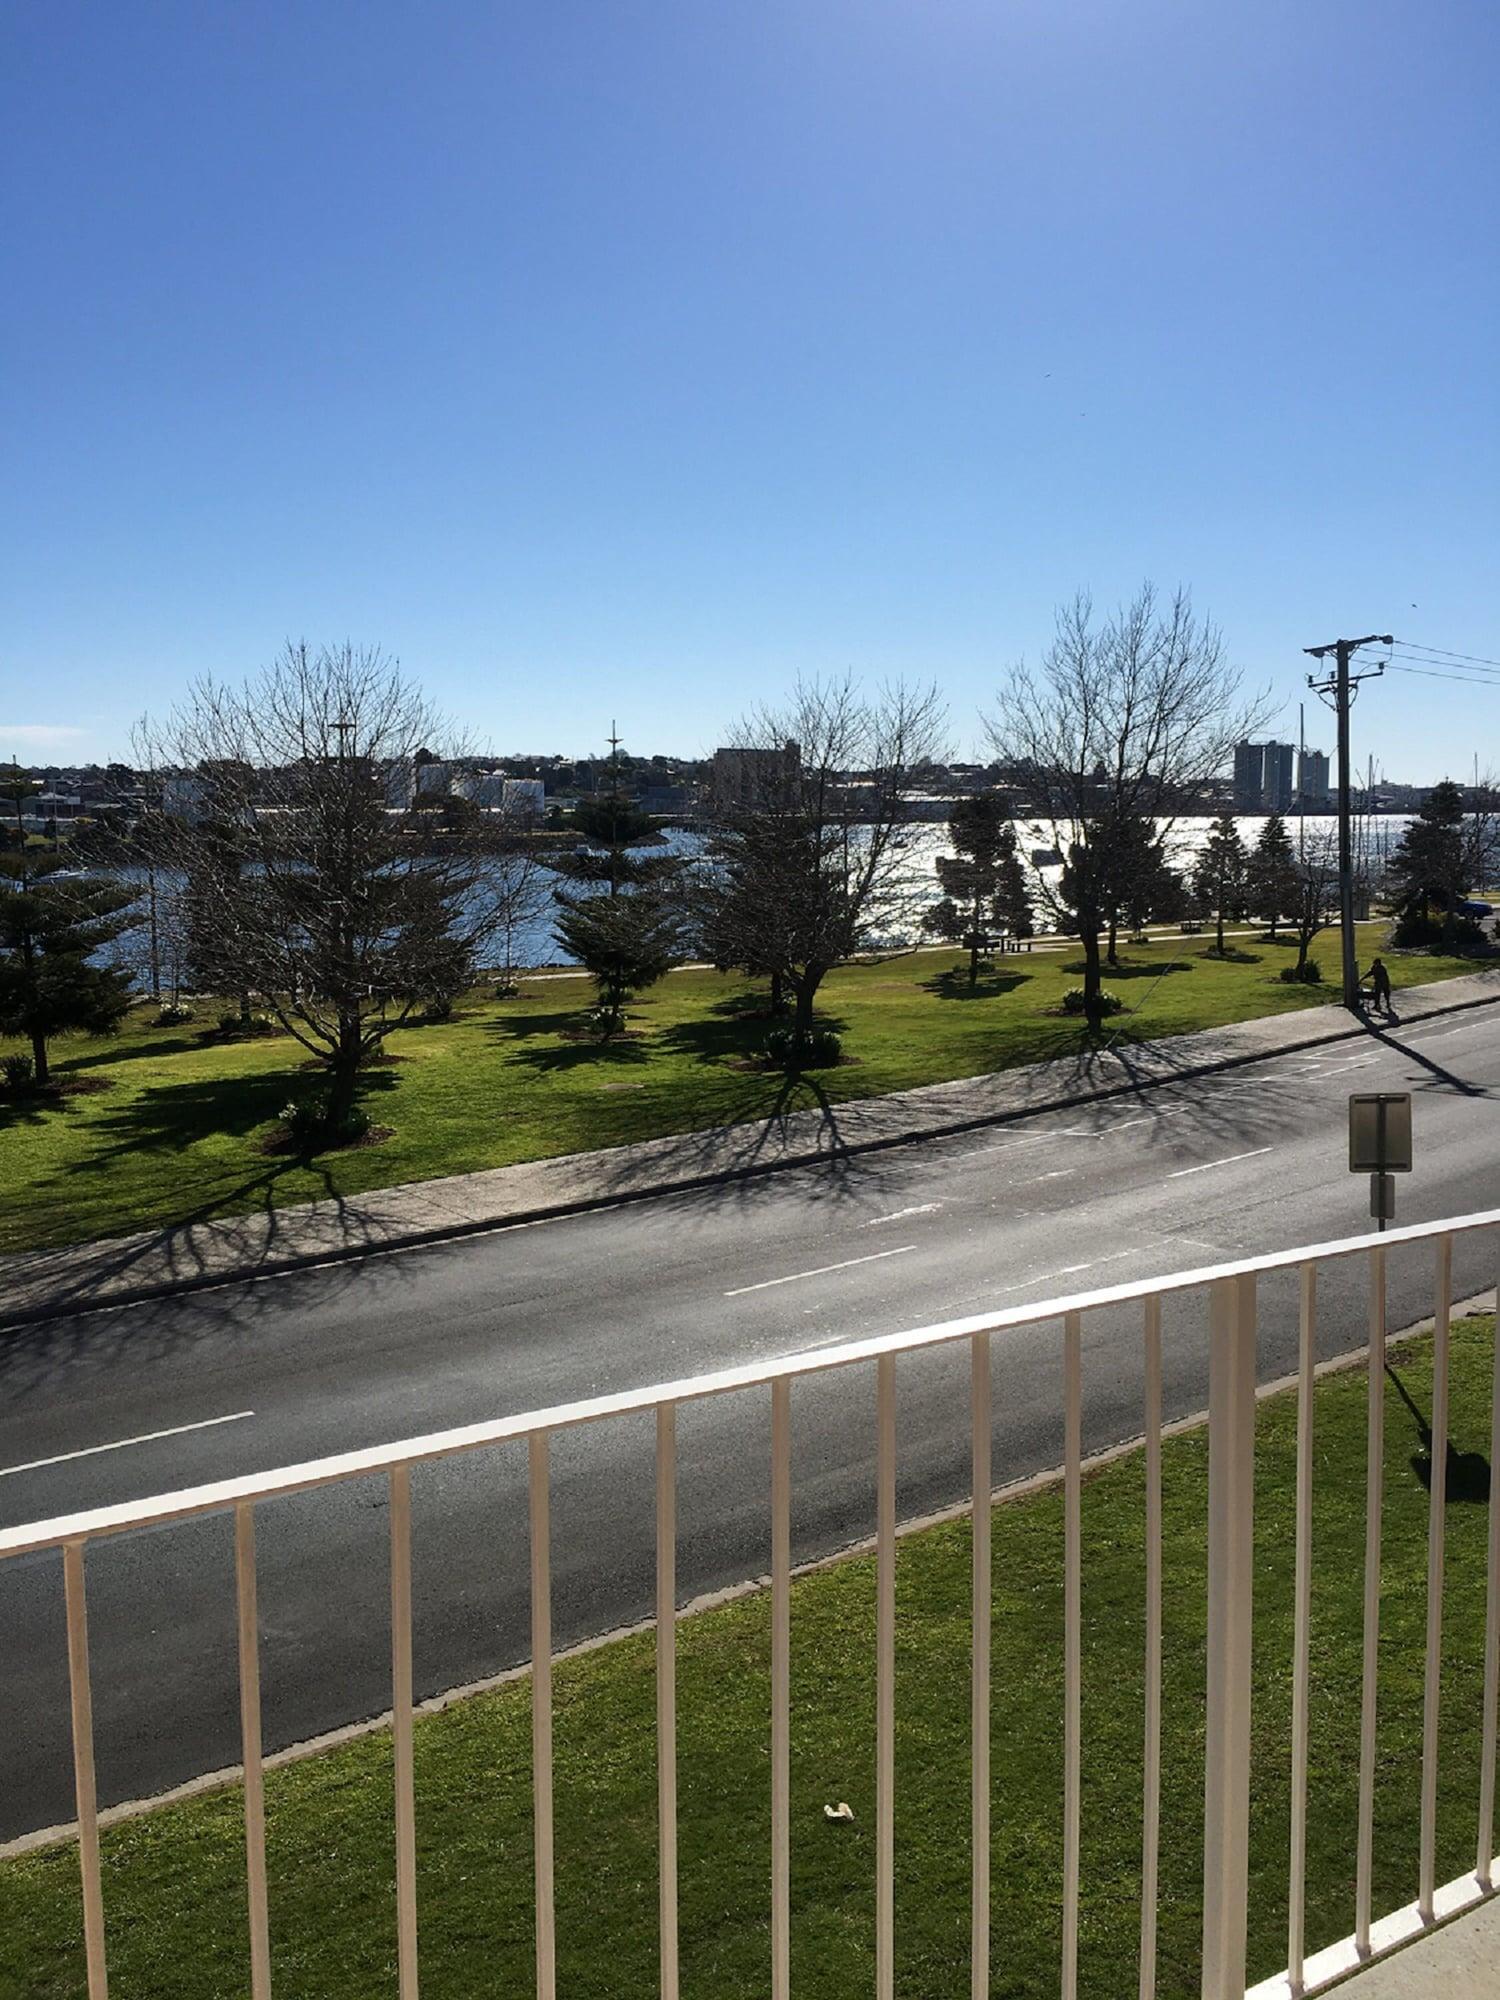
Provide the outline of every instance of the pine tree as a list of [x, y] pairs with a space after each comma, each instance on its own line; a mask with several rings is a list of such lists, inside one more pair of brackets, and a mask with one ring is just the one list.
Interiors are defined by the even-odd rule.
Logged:
[[987, 792], [957, 801], [948, 821], [948, 832], [957, 854], [936, 857], [936, 869], [945, 898], [928, 913], [927, 927], [969, 949], [969, 986], [977, 986], [979, 957], [989, 948], [991, 929], [1001, 928], [1019, 935], [1031, 935], [1030, 907], [1013, 828], [1000, 795]]
[[1207, 841], [1199, 857], [1193, 879], [1194, 891], [1205, 907], [1214, 911], [1216, 922], [1216, 953], [1222, 957], [1225, 946], [1225, 922], [1244, 916], [1248, 859], [1235, 817], [1226, 814], [1214, 821]]
[[624, 894], [604, 893], [575, 898], [559, 893], [560, 912], [554, 929], [559, 942], [593, 976], [598, 990], [602, 1031], [606, 1037], [621, 1027], [625, 1006], [631, 996], [662, 978], [680, 956], [680, 919], [671, 904], [647, 886]]
[[22, 806], [31, 784], [18, 776], [0, 786], [0, 794], [13, 805], [18, 844], [0, 853], [0, 1032], [26, 1037], [32, 1045], [34, 1083], [41, 1089], [50, 1085], [49, 1042], [56, 1035], [73, 1032], [101, 1035], [113, 1032], [129, 1006], [129, 981], [125, 972], [93, 963], [93, 955], [128, 928], [123, 915], [135, 898], [126, 886], [105, 876], [59, 878], [66, 862], [60, 854], [27, 848], [22, 827]]
[[1246, 900], [1250, 913], [1268, 925], [1270, 937], [1276, 939], [1278, 921], [1296, 907], [1298, 884], [1296, 857], [1283, 816], [1276, 814], [1267, 819], [1249, 859], [1246, 878]]
[[1458, 908], [1468, 894], [1464, 799], [1459, 787], [1449, 779], [1435, 785], [1414, 819], [1409, 823], [1391, 860], [1390, 871], [1398, 896], [1398, 941], [1422, 942], [1430, 938], [1436, 917], [1441, 921], [1443, 942], [1452, 944], [1457, 934]]

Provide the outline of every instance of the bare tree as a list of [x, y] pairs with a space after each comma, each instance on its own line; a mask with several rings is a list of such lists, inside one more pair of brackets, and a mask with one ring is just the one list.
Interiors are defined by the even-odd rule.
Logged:
[[1241, 700], [1239, 672], [1228, 663], [1219, 629], [1195, 613], [1186, 590], [1163, 602], [1147, 583], [1132, 602], [1100, 622], [1088, 597], [1081, 594], [1058, 612], [1055, 637], [1035, 674], [1022, 665], [1012, 671], [989, 725], [991, 740], [1037, 817], [1049, 825], [1066, 861], [1059, 881], [1042, 880], [1041, 895], [1062, 927], [1076, 929], [1085, 951], [1084, 1014], [1093, 1031], [1103, 1020], [1101, 941], [1121, 900], [1121, 858], [1138, 843], [1141, 822], [1154, 822], [1154, 840], [1164, 847], [1179, 816], [1199, 808], [1204, 786], [1226, 763], [1233, 744], [1260, 724], [1265, 699]]
[[1340, 908], [1338, 844], [1334, 830], [1323, 828], [1307, 834], [1287, 876], [1290, 914], [1299, 952], [1295, 966], [1282, 974], [1289, 982], [1315, 979], [1319, 974], [1309, 970], [1309, 951], [1316, 936], [1338, 920]]
[[[170, 727], [177, 855], [194, 882], [196, 931], [210, 937], [216, 975], [231, 992], [258, 992], [283, 1026], [323, 1064], [330, 1080], [324, 1122], [330, 1134], [346, 1128], [361, 1067], [377, 1053], [385, 1036], [422, 1009], [445, 1004], [468, 981], [490, 939], [503, 932], [515, 896], [529, 890], [523, 837], [493, 814], [468, 815], [455, 829], [427, 807], [413, 775], [418, 750], [444, 737], [444, 724], [418, 690], [382, 652], [345, 646], [317, 651], [297, 643], [241, 688], [198, 682]], [[224, 866], [221, 850], [227, 827], [234, 832], [235, 866]]]
[[886, 685], [868, 697], [851, 676], [799, 684], [784, 707], [755, 710], [736, 727], [723, 765], [706, 865], [699, 872], [695, 895], [700, 936], [715, 961], [767, 975], [792, 998], [795, 1043], [800, 1047], [811, 1033], [816, 995], [830, 969], [864, 952], [913, 941], [929, 890], [909, 851], [908, 797], [914, 780], [938, 752], [944, 714], [935, 686]]

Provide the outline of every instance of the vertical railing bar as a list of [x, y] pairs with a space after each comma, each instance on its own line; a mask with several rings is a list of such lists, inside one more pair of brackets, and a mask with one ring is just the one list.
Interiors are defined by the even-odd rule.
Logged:
[[1383, 1486], [1384, 1420], [1384, 1376], [1386, 1345], [1386, 1252], [1379, 1246], [1370, 1251], [1370, 1279], [1367, 1408], [1366, 1548], [1364, 1573], [1360, 1751], [1357, 1834], [1355, 1948], [1361, 1958], [1370, 1954], [1374, 1796], [1376, 1771], [1378, 1662]]
[[656, 1653], [659, 1915], [659, 1967], [661, 2000], [677, 2000], [679, 1971], [677, 1821], [676, 1670], [676, 1430], [674, 1405], [662, 1404], [657, 1411], [656, 1500]]
[[876, 1754], [877, 1772], [876, 1883], [876, 2000], [894, 2000], [894, 1765], [896, 1429], [894, 1356], [882, 1355], [877, 1362], [877, 1649]]
[[1489, 1504], [1487, 1563], [1487, 1612], [1484, 1668], [1481, 1776], [1476, 1849], [1476, 1874], [1484, 1890], [1493, 1888], [1495, 1781], [1497, 1745], [1497, 1711], [1500, 1707], [1500, 1492], [1496, 1492], [1500, 1481], [1500, 1286], [1497, 1286], [1496, 1307], [1492, 1337], [1491, 1478]]
[[532, 1432], [529, 1439], [529, 1520], [532, 1670], [532, 1727], [536, 2000], [556, 2000], [555, 1951], [552, 1666], [550, 1558], [550, 1451], [547, 1431]]
[[1309, 1706], [1313, 1473], [1317, 1268], [1312, 1263], [1301, 1267], [1298, 1402], [1296, 1460], [1294, 1621], [1291, 1739], [1291, 1817], [1288, 1938], [1288, 1982], [1293, 1995], [1301, 1994], [1304, 1983], [1306, 1880], [1306, 1831], [1309, 1743]]
[[1207, 2000], [1242, 2000], [1246, 1987], [1248, 1912], [1251, 1745], [1250, 1716], [1253, 1649], [1254, 1461], [1256, 1398], [1256, 1279], [1250, 1274], [1216, 1281], [1212, 1287], [1209, 1386], [1208, 1568], [1202, 1996]]
[[1434, 1921], [1439, 1717], [1440, 1713], [1449, 1401], [1449, 1350], [1452, 1289], [1452, 1237], [1443, 1234], [1435, 1246], [1435, 1282], [1428, 1544], [1428, 1558], [1420, 1828], [1419, 1914], [1425, 1923]]
[[990, 1993], [991, 1783], [990, 1732], [991, 1728], [992, 1488], [991, 1336], [981, 1332], [971, 1342], [972, 1520], [971, 1771], [971, 2000], [987, 2000]]
[[1081, 1313], [1069, 1312], [1064, 1319], [1065, 1494], [1065, 1587], [1064, 1592], [1065, 1648], [1063, 1918], [1061, 1982], [1062, 2000], [1075, 2000], [1077, 1985], [1081, 1818]]
[[771, 1486], [772, 1591], [771, 1770], [772, 1831], [772, 2000], [789, 2000], [790, 1990], [790, 1496], [791, 1488], [790, 1381], [783, 1376], [772, 1383]]
[[414, 1781], [411, 1580], [411, 1506], [409, 1465], [396, 1465], [389, 1472], [391, 1622], [399, 2000], [417, 2000], [418, 1978]]
[[1143, 1803], [1143, 1842], [1139, 1985], [1140, 2000], [1154, 2000], [1156, 1982], [1160, 1799], [1162, 1660], [1162, 1487], [1161, 1460], [1162, 1384], [1161, 1365], [1161, 1300], [1158, 1296], [1147, 1299], [1144, 1308], [1144, 1404], [1146, 1451], [1146, 1629]]
[[235, 1507], [235, 1539], [242, 1752], [244, 1775], [244, 1810], [252, 2000], [269, 2000], [271, 1990], [266, 1855], [254, 1502], [242, 1501]]
[[72, 1730], [88, 1992], [89, 2000], [107, 2000], [108, 1987], [99, 1843], [85, 1578], [84, 1543], [76, 1540], [64, 1546], [64, 1571]]

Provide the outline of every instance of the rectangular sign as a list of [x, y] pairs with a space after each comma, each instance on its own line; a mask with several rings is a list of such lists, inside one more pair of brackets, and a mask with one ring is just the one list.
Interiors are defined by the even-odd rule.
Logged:
[[1352, 1172], [1387, 1173], [1412, 1171], [1412, 1137], [1411, 1098], [1409, 1093], [1352, 1094], [1349, 1099], [1349, 1167]]

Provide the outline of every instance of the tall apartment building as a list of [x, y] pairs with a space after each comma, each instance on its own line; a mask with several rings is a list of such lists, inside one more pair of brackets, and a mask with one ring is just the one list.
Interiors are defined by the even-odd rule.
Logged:
[[1286, 811], [1292, 803], [1294, 746], [1270, 740], [1260, 744], [1245, 739], [1236, 745], [1234, 756], [1234, 792], [1236, 809], [1247, 812], [1277, 813]]
[[1305, 810], [1320, 811], [1327, 810], [1330, 804], [1329, 758], [1326, 752], [1304, 749], [1299, 754], [1297, 792], [1299, 803]]
[[1295, 745], [1269, 740], [1263, 747], [1262, 788], [1262, 808], [1268, 813], [1282, 813], [1292, 805]]

